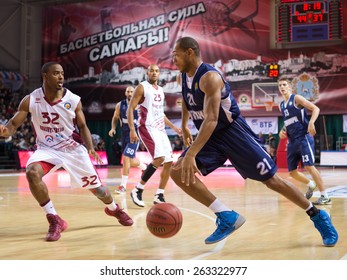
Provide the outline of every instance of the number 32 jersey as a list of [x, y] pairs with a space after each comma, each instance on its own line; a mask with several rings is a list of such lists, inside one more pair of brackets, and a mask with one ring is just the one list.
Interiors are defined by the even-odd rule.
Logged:
[[80, 100], [80, 97], [74, 94], [66, 88], [65, 93], [62, 99], [57, 102], [52, 103], [47, 100], [46, 99], [42, 88], [38, 88], [30, 94], [30, 100], [29, 111], [31, 114], [31, 119], [36, 138], [36, 143], [37, 149], [47, 148], [56, 150], [65, 151], [70, 148], [76, 147], [81, 145], [82, 141], [79, 135], [76, 131], [76, 116], [75, 111]]

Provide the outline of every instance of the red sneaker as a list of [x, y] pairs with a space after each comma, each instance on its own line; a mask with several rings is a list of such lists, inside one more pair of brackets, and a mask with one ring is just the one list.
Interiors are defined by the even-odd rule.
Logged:
[[49, 230], [46, 237], [46, 241], [55, 241], [59, 240], [61, 236], [61, 232], [62, 232], [67, 229], [68, 225], [67, 222], [62, 219], [57, 215], [51, 214], [47, 214], [46, 216], [49, 223]]
[[128, 216], [129, 215], [122, 210], [117, 203], [117, 209], [113, 211], [109, 210], [106, 206], [105, 211], [105, 213], [110, 216], [112, 216], [118, 219], [118, 222], [124, 226], [130, 226], [133, 224], [133, 220]]

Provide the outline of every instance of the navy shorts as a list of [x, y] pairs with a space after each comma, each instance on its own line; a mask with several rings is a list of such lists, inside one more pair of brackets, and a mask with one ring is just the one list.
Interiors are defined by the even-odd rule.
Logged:
[[[202, 174], [205, 176], [220, 167], [223, 166], [228, 158], [233, 165], [243, 178], [248, 178], [260, 181], [264, 181], [274, 176], [277, 170], [277, 166], [260, 142], [256, 134], [251, 129], [242, 116], [239, 116], [227, 127], [218, 131], [213, 133], [208, 141], [197, 155], [196, 160], [197, 165]], [[184, 156], [187, 150], [185, 150], [181, 156]]]
[[122, 142], [121, 152], [123, 153], [128, 143], [130, 143], [130, 134], [129, 132], [127, 133], [122, 132], [121, 142]]
[[300, 161], [302, 162], [303, 166], [313, 166], [315, 162], [314, 149], [314, 140], [312, 136], [308, 134], [306, 134], [303, 138], [299, 138], [289, 141], [287, 145], [287, 157], [288, 171], [296, 170]]

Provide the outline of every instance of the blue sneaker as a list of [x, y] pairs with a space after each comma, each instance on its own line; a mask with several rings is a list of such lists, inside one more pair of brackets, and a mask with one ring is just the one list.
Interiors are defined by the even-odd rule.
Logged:
[[338, 234], [331, 221], [329, 214], [325, 211], [320, 209], [318, 214], [310, 218], [313, 222], [316, 228], [320, 233], [322, 237], [324, 246], [328, 246], [332, 247], [337, 243], [338, 239]]
[[233, 232], [243, 225], [246, 221], [245, 218], [234, 211], [224, 211], [222, 212], [216, 213], [217, 218], [216, 221], [217, 228], [209, 237], [205, 239], [205, 244], [212, 244], [218, 242], [222, 240], [228, 236]]

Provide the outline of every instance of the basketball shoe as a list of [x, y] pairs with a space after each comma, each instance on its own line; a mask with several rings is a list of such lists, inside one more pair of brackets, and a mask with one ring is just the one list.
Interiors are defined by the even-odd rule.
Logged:
[[49, 230], [46, 236], [46, 241], [55, 241], [59, 240], [61, 236], [61, 232], [62, 232], [67, 229], [68, 225], [67, 222], [62, 219], [57, 215], [51, 214], [47, 214], [46, 217], [49, 223]]
[[117, 209], [113, 211], [112, 211], [106, 207], [105, 209], [105, 213], [110, 216], [117, 218], [119, 223], [124, 226], [130, 226], [133, 224], [133, 220], [128, 216], [128, 214], [123, 211], [124, 210], [120, 208], [118, 204], [115, 205], [117, 205]]
[[153, 204], [157, 204], [164, 203], [166, 202], [164, 196], [164, 194], [162, 193], [158, 193], [160, 194], [156, 194], [154, 197]]
[[318, 214], [310, 218], [313, 222], [316, 228], [320, 233], [322, 237], [324, 246], [332, 247], [333, 246], [337, 243], [338, 239], [338, 234], [331, 221], [329, 214], [325, 211], [320, 209]]
[[144, 207], [145, 205], [142, 199], [142, 197], [143, 189], [134, 188], [131, 192], [130, 194], [132, 199], [133, 203], [140, 207]]
[[311, 198], [316, 187], [316, 183], [314, 181], [310, 180], [310, 183], [308, 185], [308, 189], [305, 195], [307, 199], [310, 199]]
[[312, 203], [312, 204], [317, 205], [331, 205], [332, 203], [331, 199], [322, 195], [317, 201], [313, 202]]
[[119, 185], [115, 191], [117, 194], [124, 194], [126, 192], [126, 188], [122, 185]]
[[216, 221], [217, 228], [210, 236], [205, 239], [205, 244], [210, 244], [218, 242], [222, 240], [232, 233], [244, 224], [246, 220], [245, 219], [244, 217], [234, 211], [221, 211], [223, 212], [216, 213], [217, 218]]

